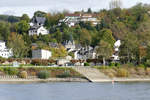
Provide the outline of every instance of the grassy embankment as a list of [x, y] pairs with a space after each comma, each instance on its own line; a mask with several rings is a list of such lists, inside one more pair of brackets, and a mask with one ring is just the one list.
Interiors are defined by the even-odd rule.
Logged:
[[97, 66], [93, 67], [96, 68], [100, 70], [100, 72], [104, 72], [103, 73], [111, 78], [116, 78], [114, 77], [119, 78], [121, 77], [124, 78], [122, 77], [127, 78], [150, 78], [150, 68], [147, 68], [142, 65], [136, 66], [131, 65], [127, 64], [123, 65], [113, 67], [115, 66], [102, 66], [100, 67]]
[[67, 77], [74, 78], [85, 78], [82, 75], [75, 71], [71, 68], [57, 67], [52, 68], [54, 67], [21, 67], [17, 68], [11, 67], [0, 67], [0, 75], [11, 75], [9, 76], [15, 75], [19, 76], [21, 78], [26, 78], [28, 76], [36, 76], [40, 78], [40, 77], [44, 75], [44, 78], [69, 78]]

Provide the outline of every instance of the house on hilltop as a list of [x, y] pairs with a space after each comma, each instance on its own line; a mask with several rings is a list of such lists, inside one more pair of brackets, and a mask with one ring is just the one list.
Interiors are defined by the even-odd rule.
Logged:
[[46, 18], [44, 17], [36, 17], [38, 16], [34, 17], [31, 23], [29, 24], [32, 26], [43, 26], [45, 24]]
[[41, 35], [45, 35], [49, 34], [49, 31], [45, 28], [42, 26], [32, 26], [29, 31], [29, 36], [34, 35], [38, 35], [38, 37], [41, 33]]
[[81, 14], [66, 14], [64, 19], [63, 19], [59, 21], [59, 25], [61, 25], [61, 23], [64, 23], [70, 27], [75, 26], [75, 24], [78, 24], [81, 17]]
[[45, 35], [49, 34], [49, 32], [44, 26], [46, 19], [45, 17], [34, 17], [31, 23], [30, 24], [29, 34], [30, 36], [33, 35], [37, 35], [42, 34], [40, 35]]
[[58, 25], [62, 25], [60, 24], [64, 23], [70, 27], [72, 27], [81, 22], [91, 22], [93, 26], [94, 24], [94, 26], [96, 25], [101, 22], [97, 19], [97, 15], [95, 14], [80, 13], [77, 14], [66, 14], [64, 19], [60, 20]]

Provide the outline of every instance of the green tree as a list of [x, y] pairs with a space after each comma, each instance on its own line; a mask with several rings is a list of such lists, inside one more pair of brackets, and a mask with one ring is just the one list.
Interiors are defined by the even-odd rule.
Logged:
[[92, 13], [91, 7], [90, 9], [89, 7], [87, 13]]
[[8, 40], [8, 36], [10, 33], [10, 24], [5, 22], [0, 22], [0, 39], [3, 40], [7, 41]]
[[26, 21], [28, 24], [30, 21], [30, 19], [28, 15], [27, 14], [23, 14], [20, 19]]
[[27, 56], [28, 50], [28, 49], [25, 45], [25, 43], [23, 39], [22, 35], [17, 34], [17, 33], [14, 32], [10, 34], [8, 38], [8, 47], [11, 48], [12, 48], [13, 54], [15, 58], [20, 58], [25, 57], [26, 54]]
[[62, 34], [59, 30], [55, 33], [55, 37], [58, 43], [61, 43], [62, 41]]
[[90, 34], [89, 31], [85, 30], [87, 29], [82, 29], [80, 33], [80, 41], [81, 45], [86, 46], [90, 45], [91, 43], [91, 39], [92, 39]]
[[17, 32], [21, 34], [26, 33], [27, 33], [30, 27], [28, 23], [24, 20], [22, 20], [18, 23], [17, 24], [16, 29], [17, 27]]
[[34, 17], [37, 17], [35, 16], [40, 17], [46, 17], [46, 13], [42, 11], [37, 11], [34, 13]]
[[129, 35], [128, 33], [122, 42], [120, 48], [120, 57], [122, 58], [123, 62], [126, 62], [126, 59], [128, 63], [132, 62], [133, 61], [137, 61], [139, 53], [138, 55], [139, 45], [138, 39], [135, 34], [131, 34], [131, 32]]
[[115, 40], [112, 34], [112, 31], [109, 29], [104, 29], [100, 31], [100, 37], [99, 35], [100, 39], [101, 40], [102, 40], [109, 43], [113, 48], [114, 46]]
[[105, 67], [106, 63], [106, 59], [110, 58], [111, 57], [113, 53], [113, 49], [111, 45], [110, 43], [109, 45], [109, 43], [102, 40], [101, 40], [96, 51], [97, 53], [97, 55], [100, 59], [102, 56], [103, 60], [103, 64]]

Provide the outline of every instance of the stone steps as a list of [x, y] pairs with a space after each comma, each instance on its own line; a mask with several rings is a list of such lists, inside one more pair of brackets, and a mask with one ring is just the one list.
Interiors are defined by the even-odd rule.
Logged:
[[89, 81], [94, 82], [104, 82], [112, 80], [107, 76], [102, 73], [98, 70], [94, 68], [88, 67], [74, 67], [73, 69], [75, 70], [86, 77]]

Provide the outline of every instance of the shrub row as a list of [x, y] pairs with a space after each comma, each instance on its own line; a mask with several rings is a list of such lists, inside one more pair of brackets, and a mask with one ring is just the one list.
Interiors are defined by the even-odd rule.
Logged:
[[23, 67], [25, 68], [21, 67], [17, 68], [11, 67], [0, 67], [0, 71], [1, 75], [16, 75], [20, 77], [21, 78], [27, 78], [29, 76], [37, 76], [37, 77], [42, 79], [46, 79], [50, 77], [66, 78], [67, 77], [82, 77], [82, 76], [71, 68], [65, 68], [59, 67], [55, 68], [45, 67]]

